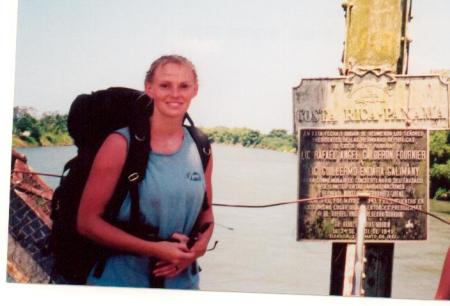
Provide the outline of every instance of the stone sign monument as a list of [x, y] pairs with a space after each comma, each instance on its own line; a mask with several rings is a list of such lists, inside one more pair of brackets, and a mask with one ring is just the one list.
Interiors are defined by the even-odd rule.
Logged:
[[[311, 198], [307, 204], [299, 205], [297, 239], [318, 239], [333, 240], [330, 294], [347, 295], [390, 296], [394, 246], [393, 241], [404, 240], [427, 240], [427, 215], [422, 212], [428, 212], [428, 131], [434, 129], [448, 129], [450, 125], [450, 80], [437, 74], [408, 76], [409, 40], [407, 30], [411, 17], [411, 0], [347, 0], [342, 3], [345, 13], [346, 35], [340, 76], [302, 79], [299, 85], [293, 89], [293, 129], [298, 138], [299, 178], [298, 194], [300, 199]], [[363, 282], [363, 273], [367, 278]], [[364, 265], [364, 255], [367, 261]]]

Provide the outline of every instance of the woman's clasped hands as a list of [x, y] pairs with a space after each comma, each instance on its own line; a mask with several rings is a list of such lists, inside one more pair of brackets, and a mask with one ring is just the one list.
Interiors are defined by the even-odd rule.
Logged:
[[186, 246], [190, 238], [188, 236], [178, 233], [174, 233], [171, 237], [170, 241], [163, 241], [159, 242], [161, 254], [160, 255], [153, 272], [153, 276], [158, 277], [163, 277], [168, 278], [175, 277], [191, 265], [200, 255], [194, 249], [190, 249]]

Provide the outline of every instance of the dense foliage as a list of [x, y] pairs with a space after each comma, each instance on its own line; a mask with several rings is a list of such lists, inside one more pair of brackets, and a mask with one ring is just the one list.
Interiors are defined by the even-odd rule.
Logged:
[[13, 146], [37, 146], [62, 145], [71, 144], [72, 142], [68, 134], [67, 127], [67, 115], [61, 115], [57, 113], [44, 113], [39, 120], [32, 115], [33, 110], [28, 108], [14, 107], [13, 118]]
[[268, 134], [263, 134], [258, 131], [247, 128], [236, 128], [216, 127], [214, 128], [203, 128], [203, 130], [209, 137], [212, 142], [228, 144], [239, 144], [245, 147], [261, 148], [265, 149], [278, 150], [288, 152], [295, 152], [296, 148], [295, 139], [292, 134], [288, 134], [286, 130], [282, 129], [274, 129]]
[[442, 131], [434, 131], [430, 133], [431, 137], [430, 142], [430, 195], [436, 199], [446, 200], [450, 200], [450, 130], [446, 130]]

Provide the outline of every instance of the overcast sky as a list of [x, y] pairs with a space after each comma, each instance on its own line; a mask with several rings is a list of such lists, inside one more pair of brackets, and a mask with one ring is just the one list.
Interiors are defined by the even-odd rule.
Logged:
[[[144, 74], [151, 62], [162, 54], [175, 53], [184, 55], [191, 59], [197, 67], [200, 81], [200, 91], [190, 113], [198, 125], [210, 127], [220, 125], [256, 128], [264, 132], [274, 128], [292, 129], [292, 88], [300, 83], [302, 77], [337, 76], [343, 49], [345, 23], [341, 1], [319, 0], [312, 1], [300, 0], [191, 0], [128, 1], [84, 0], [20, 0], [18, 10], [15, 105], [32, 106], [40, 112], [49, 111], [67, 112], [71, 102], [77, 94], [114, 86], [125, 86], [142, 89]], [[420, 73], [439, 68], [450, 68], [450, 42], [448, 38], [450, 4], [449, 0], [414, 0], [410, 35], [413, 40], [411, 47], [410, 73]]]

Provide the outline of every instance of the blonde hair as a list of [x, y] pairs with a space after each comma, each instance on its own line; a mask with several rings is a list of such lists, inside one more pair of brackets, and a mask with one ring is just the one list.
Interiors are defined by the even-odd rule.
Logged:
[[185, 65], [191, 68], [191, 69], [193, 73], [195, 82], [197, 83], [198, 81], [197, 75], [195, 67], [191, 61], [184, 57], [179, 55], [164, 55], [159, 58], [152, 63], [149, 69], [146, 73], [145, 79], [145, 83], [152, 83], [155, 73], [158, 67], [163, 66], [169, 63], [172, 63], [181, 65]]

